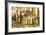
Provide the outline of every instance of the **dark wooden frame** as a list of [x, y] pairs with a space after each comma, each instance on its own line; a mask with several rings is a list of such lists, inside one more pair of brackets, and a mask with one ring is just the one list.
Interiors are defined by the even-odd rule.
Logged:
[[[19, 1], [5, 1], [5, 34], [17, 34], [28, 33], [39, 33], [44, 32], [44, 2], [31, 2]], [[12, 32], [8, 33], [8, 17], [7, 13], [8, 15], [7, 8], [7, 4], [8, 2], [15, 3], [16, 2], [17, 3], [21, 3], [32, 4], [43, 5], [43, 30], [36, 31], [32, 31], [22, 32]]]

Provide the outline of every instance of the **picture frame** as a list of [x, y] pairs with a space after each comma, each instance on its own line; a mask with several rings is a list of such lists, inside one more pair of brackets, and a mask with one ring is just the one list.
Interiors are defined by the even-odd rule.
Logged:
[[[5, 34], [22, 34], [22, 33], [41, 33], [41, 32], [44, 32], [44, 2], [26, 2], [26, 1], [5, 1]], [[11, 15], [11, 11], [10, 11], [11, 9], [16, 10], [16, 7], [18, 9], [19, 8], [20, 9], [21, 8], [22, 9], [23, 8], [27, 9], [28, 8], [30, 9], [30, 8], [33, 8], [34, 7], [34, 11], [35, 11], [35, 9], [37, 10], [38, 9], [40, 11], [40, 15], [39, 16], [40, 16], [40, 22], [39, 22], [39, 25], [35, 25], [33, 26], [33, 25], [30, 25], [30, 27], [28, 28], [28, 25], [26, 25], [25, 26], [23, 25], [23, 27], [21, 26], [19, 27], [19, 26], [14, 26], [14, 24], [11, 25], [8, 25], [11, 24], [10, 22], [11, 22], [11, 17], [10, 16], [13, 16]], [[15, 29], [11, 30], [12, 28], [15, 28]], [[12, 23], [14, 23], [14, 21], [12, 20], [13, 22]], [[12, 27], [10, 30], [10, 27]], [[15, 20], [17, 20], [17, 18]], [[25, 24], [26, 21], [24, 23]], [[39, 27], [37, 28], [37, 26]], [[21, 29], [19, 29], [20, 27]], [[25, 10], [24, 10], [25, 13]], [[27, 29], [26, 26], [27, 26]], [[11, 8], [11, 7], [13, 7]], [[12, 13], [14, 13], [12, 12]], [[29, 15], [28, 16], [29, 17]], [[22, 22], [22, 20], [21, 21]], [[40, 26], [42, 26], [40, 27]], [[32, 27], [34, 27], [32, 28]], [[38, 28], [40, 28], [38, 29]], [[34, 29], [36, 29], [34, 30]], [[36, 8], [35, 7], [36, 7]], [[33, 10], [33, 9], [32, 9]], [[27, 12], [27, 11], [26, 11]], [[37, 11], [36, 11], [37, 12]], [[28, 14], [28, 13], [27, 13]], [[35, 13], [36, 14], [36, 13]], [[18, 14], [17, 14], [18, 15]], [[23, 15], [23, 14], [22, 14]], [[10, 16], [9, 16], [10, 15]], [[27, 16], [27, 15], [26, 15]], [[19, 20], [19, 19], [18, 19]], [[16, 21], [17, 22], [17, 21]], [[30, 21], [31, 22], [31, 21]], [[17, 23], [16, 23], [17, 24]], [[13, 25], [13, 26], [12, 26]], [[16, 28], [15, 27], [16, 27]], [[22, 28], [21, 27], [22, 27]], [[16, 29], [16, 30], [15, 30]]]

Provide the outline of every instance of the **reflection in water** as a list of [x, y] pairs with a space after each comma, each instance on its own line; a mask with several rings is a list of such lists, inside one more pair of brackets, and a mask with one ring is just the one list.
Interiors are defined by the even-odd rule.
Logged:
[[35, 7], [12, 7], [12, 27], [22, 28], [20, 27], [24, 28], [25, 27], [38, 27], [39, 25], [39, 21], [40, 23], [39, 18], [40, 20], [39, 13], [39, 8]]

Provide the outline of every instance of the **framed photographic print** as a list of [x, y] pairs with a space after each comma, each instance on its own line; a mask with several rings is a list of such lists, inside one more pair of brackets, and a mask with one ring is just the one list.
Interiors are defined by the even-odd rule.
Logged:
[[6, 31], [4, 32], [11, 34], [26, 33], [35, 33], [44, 32], [44, 3], [42, 2], [32, 2], [20, 1], [7, 1], [5, 5], [6, 5], [5, 10], [6, 11], [5, 14], [5, 29]]

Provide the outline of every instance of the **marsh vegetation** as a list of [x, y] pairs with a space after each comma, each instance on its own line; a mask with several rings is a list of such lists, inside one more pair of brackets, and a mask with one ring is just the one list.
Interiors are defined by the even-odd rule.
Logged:
[[38, 27], [40, 23], [40, 19], [39, 12], [39, 8], [35, 7], [13, 7], [11, 8], [12, 14], [12, 26], [14, 29], [14, 27], [19, 28], [23, 27], [21, 28], [30, 27]]

